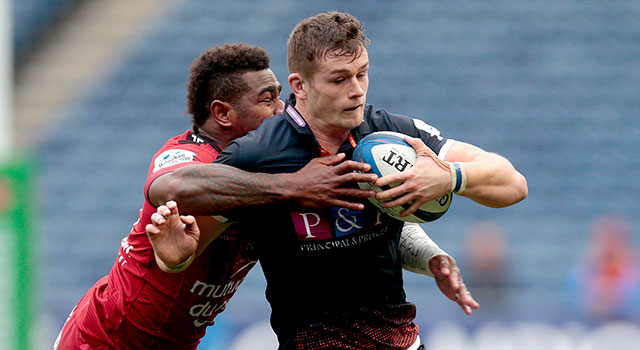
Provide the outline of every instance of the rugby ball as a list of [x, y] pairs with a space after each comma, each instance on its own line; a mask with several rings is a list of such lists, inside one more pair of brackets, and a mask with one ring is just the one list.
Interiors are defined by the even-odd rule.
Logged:
[[[410, 169], [416, 163], [417, 157], [415, 150], [403, 140], [406, 135], [400, 133], [388, 131], [370, 133], [359, 141], [354, 150], [352, 160], [371, 164], [371, 172], [376, 174], [380, 177], [397, 173]], [[388, 208], [382, 208], [381, 201], [374, 198], [368, 198], [372, 204], [388, 215], [396, 219], [409, 222], [420, 223], [433, 221], [444, 215], [450, 206], [453, 194], [449, 193], [438, 199], [427, 202], [411, 215], [400, 218], [399, 213], [409, 207], [410, 203], [400, 206]], [[372, 189], [378, 192], [384, 190], [390, 189], [393, 185], [380, 188], [368, 182], [357, 183], [361, 189]]]

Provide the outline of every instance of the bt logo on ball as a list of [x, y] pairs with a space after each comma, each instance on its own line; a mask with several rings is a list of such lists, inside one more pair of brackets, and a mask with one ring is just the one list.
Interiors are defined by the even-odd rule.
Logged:
[[403, 172], [408, 167], [410, 168], [414, 166], [412, 164], [396, 151], [393, 149], [388, 149], [388, 154], [380, 159], [384, 162], [397, 169], [399, 172]]
[[[401, 173], [413, 167], [417, 162], [418, 156], [416, 152], [404, 139], [407, 135], [389, 131], [371, 133], [359, 141], [354, 149], [352, 159], [356, 161], [367, 163], [371, 165], [371, 172], [381, 177]], [[406, 216], [400, 216], [409, 206], [409, 204], [387, 208], [382, 205], [382, 201], [372, 197], [367, 198], [374, 206], [389, 216], [398, 220], [418, 223], [434, 221], [441, 217], [448, 209], [451, 203], [452, 195], [448, 193], [439, 198], [429, 201], [420, 206], [413, 214]], [[358, 186], [362, 189], [372, 189], [379, 192], [389, 189], [399, 184], [386, 185], [380, 188], [369, 182], [359, 182]]]

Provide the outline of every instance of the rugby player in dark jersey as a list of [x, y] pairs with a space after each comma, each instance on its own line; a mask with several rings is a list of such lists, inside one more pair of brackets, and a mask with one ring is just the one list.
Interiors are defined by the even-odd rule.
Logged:
[[[397, 206], [414, 201], [404, 214], [410, 214], [423, 203], [453, 192], [486, 206], [498, 208], [512, 205], [524, 199], [528, 191], [526, 180], [506, 158], [470, 144], [443, 137], [438, 130], [419, 120], [390, 113], [366, 104], [369, 63], [367, 50], [368, 42], [357, 19], [347, 13], [329, 12], [306, 18], [295, 27], [288, 40], [289, 85], [297, 102], [286, 105], [284, 113], [265, 120], [255, 131], [230, 143], [216, 160], [249, 171], [276, 173], [296, 172], [312, 158], [351, 152], [361, 138], [375, 131], [396, 131], [412, 136], [406, 139], [421, 156], [413, 167], [407, 171], [378, 179], [375, 183], [379, 187], [397, 182], [401, 185], [376, 194], [377, 199], [390, 199], [385, 206]], [[412, 350], [420, 347], [414, 304], [407, 302], [403, 287], [401, 258], [398, 250], [403, 223], [382, 214], [369, 203], [361, 211], [338, 207], [315, 210], [291, 203], [240, 212], [236, 216], [244, 218], [240, 227], [250, 234], [267, 281], [267, 298], [272, 308], [271, 323], [282, 349], [307, 349], [326, 348], [359, 349], [363, 348]]]

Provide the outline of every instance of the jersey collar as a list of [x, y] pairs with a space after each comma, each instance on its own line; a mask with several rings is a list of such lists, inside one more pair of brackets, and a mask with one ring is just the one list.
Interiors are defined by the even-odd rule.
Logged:
[[306, 121], [295, 107], [296, 102], [295, 95], [291, 93], [285, 104], [284, 114], [285, 118], [290, 125], [299, 133], [304, 134], [308, 134], [312, 135], [311, 129], [309, 127]]
[[311, 134], [311, 131], [306, 121], [293, 105], [289, 103], [285, 108], [284, 114], [287, 116], [287, 120], [298, 132], [307, 134]]
[[194, 130], [189, 132], [187, 136], [187, 140], [189, 140], [193, 142], [198, 144], [200, 143], [204, 143], [209, 145], [215, 149], [218, 153], [222, 153], [223, 149], [223, 148], [219, 146], [212, 140], [204, 135], [200, 134], [198, 128], [194, 125]]
[[[286, 102], [284, 113], [285, 118], [290, 125], [299, 133], [314, 136], [306, 121], [299, 111], [295, 107], [295, 95], [292, 93], [289, 97]], [[367, 121], [368, 117], [371, 112], [371, 105], [365, 105], [364, 119], [361, 125], [351, 130], [347, 140], [347, 141], [353, 149], [356, 144], [362, 137], [362, 135], [366, 135], [370, 133], [371, 127]], [[328, 155], [328, 152], [324, 151], [321, 147], [319, 147], [322, 155]]]
[[[312, 134], [307, 122], [297, 109], [295, 107], [296, 101], [295, 96], [292, 92], [286, 101], [285, 106], [284, 115], [286, 120], [299, 132], [305, 134]], [[371, 113], [372, 105], [365, 105], [364, 118], [362, 124], [351, 131], [358, 141], [361, 135], [367, 135], [372, 131], [367, 121]]]

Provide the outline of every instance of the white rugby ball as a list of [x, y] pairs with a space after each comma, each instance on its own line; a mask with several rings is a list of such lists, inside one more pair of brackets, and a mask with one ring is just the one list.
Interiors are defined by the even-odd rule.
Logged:
[[[416, 163], [417, 157], [415, 150], [403, 140], [406, 135], [397, 132], [383, 131], [371, 133], [359, 141], [354, 150], [352, 160], [371, 164], [371, 172], [376, 174], [380, 177], [397, 173], [409, 169]], [[400, 218], [399, 213], [409, 207], [410, 203], [400, 206], [389, 208], [382, 207], [381, 202], [374, 198], [369, 198], [372, 204], [388, 215], [399, 220], [417, 223], [421, 223], [433, 221], [444, 215], [450, 206], [452, 199], [452, 193], [448, 193], [438, 199], [427, 202], [411, 215]], [[386, 186], [380, 188], [368, 182], [359, 183], [359, 187], [363, 189], [372, 189], [378, 192], [392, 187]]]

